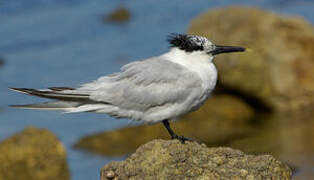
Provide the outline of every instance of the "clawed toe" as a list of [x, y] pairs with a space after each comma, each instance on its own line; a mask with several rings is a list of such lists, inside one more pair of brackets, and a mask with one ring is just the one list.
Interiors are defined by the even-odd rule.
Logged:
[[186, 141], [191, 141], [191, 142], [195, 140], [188, 138], [187, 138], [183, 136], [180, 136], [176, 135], [171, 138], [173, 139], [177, 139], [183, 144], [185, 144]]
[[192, 139], [188, 138], [187, 138], [183, 136], [179, 136], [176, 134], [174, 132], [170, 127], [170, 125], [168, 121], [169, 120], [163, 120], [162, 122], [165, 127], [169, 133], [172, 139], [177, 139], [183, 144], [185, 144], [185, 141], [196, 142], [198, 142]]

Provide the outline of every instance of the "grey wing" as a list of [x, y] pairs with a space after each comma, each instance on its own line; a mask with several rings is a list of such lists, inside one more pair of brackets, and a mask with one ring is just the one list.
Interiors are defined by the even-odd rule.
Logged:
[[84, 85], [81, 89], [90, 90], [90, 98], [94, 101], [99, 101], [109, 103], [108, 107], [97, 111], [100, 112], [104, 112], [119, 117], [124, 117], [139, 120], [146, 120], [158, 121], [167, 118], [172, 118], [182, 114], [192, 108], [193, 102], [200, 98], [202, 92], [201, 81], [197, 75], [178, 64], [166, 60], [159, 57], [155, 57], [144, 61], [137, 61], [126, 65], [122, 67], [121, 72], [113, 75], [104, 77], [92, 83]]
[[137, 61], [126, 65], [122, 67], [121, 72], [107, 76], [102, 77], [95, 81], [84, 85], [77, 89], [65, 87], [55, 87], [44, 90], [21, 88], [10, 88], [18, 92], [56, 100], [37, 104], [15, 105], [13, 107], [32, 109], [51, 110], [62, 110], [68, 112], [93, 112], [106, 113], [112, 116], [128, 118], [138, 120], [142, 120], [148, 122], [157, 122], [166, 119], [174, 118], [187, 112], [199, 105], [204, 98], [204, 94], [201, 81], [196, 74], [179, 65], [166, 60], [160, 57], [156, 57], [143, 61]]

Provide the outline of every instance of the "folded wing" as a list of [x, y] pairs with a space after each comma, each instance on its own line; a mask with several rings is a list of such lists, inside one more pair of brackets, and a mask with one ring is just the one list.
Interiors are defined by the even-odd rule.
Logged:
[[84, 84], [80, 87], [75, 89], [66, 87], [53, 87], [46, 90], [42, 90], [22, 88], [11, 88], [11, 90], [26, 94], [56, 100], [38, 104], [22, 105], [16, 105], [13, 107], [37, 109], [62, 110], [69, 112], [89, 112], [106, 113], [112, 116], [127, 118], [138, 120], [152, 120], [157, 121], [179, 115], [192, 108], [194, 101], [200, 97], [202, 89], [201, 81], [196, 74], [177, 64], [159, 57], [155, 57], [144, 61], [137, 61], [126, 65], [122, 67], [121, 72], [102, 77], [95, 81], [87, 84]]

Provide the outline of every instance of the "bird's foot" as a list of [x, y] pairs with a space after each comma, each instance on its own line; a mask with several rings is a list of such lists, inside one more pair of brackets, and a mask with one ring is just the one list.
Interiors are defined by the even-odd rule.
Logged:
[[185, 144], [186, 141], [194, 142], [195, 140], [182, 136], [180, 136], [175, 134], [170, 138], [174, 139], [178, 139], [182, 144]]

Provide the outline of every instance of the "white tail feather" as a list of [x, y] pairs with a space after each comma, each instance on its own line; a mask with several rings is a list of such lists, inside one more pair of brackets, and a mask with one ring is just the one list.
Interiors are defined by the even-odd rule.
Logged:
[[67, 113], [82, 112], [94, 112], [100, 109], [106, 108], [109, 105], [99, 104], [86, 104], [84, 105], [80, 105], [82, 106], [75, 107], [64, 109], [66, 112]]

